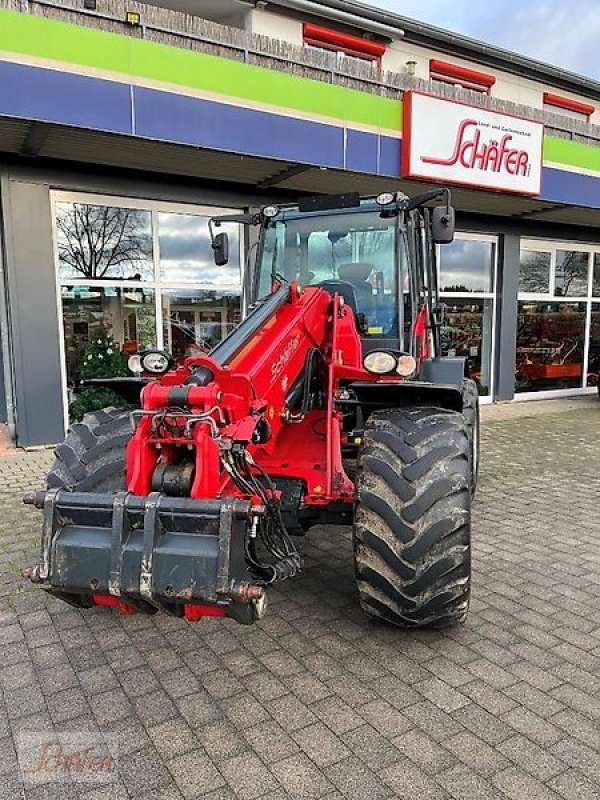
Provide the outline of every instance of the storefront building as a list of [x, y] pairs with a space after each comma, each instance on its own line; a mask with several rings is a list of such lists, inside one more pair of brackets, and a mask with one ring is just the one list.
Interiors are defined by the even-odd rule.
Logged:
[[440, 285], [445, 308], [443, 343], [446, 353], [463, 356], [485, 402], [596, 392], [600, 369], [600, 128], [594, 125], [600, 85], [466, 40], [456, 52], [444, 33], [431, 28], [427, 42], [391, 16], [338, 0], [322, 4], [288, 0], [256, 5], [242, 0], [204, 5], [209, 21], [184, 15], [186, 0], [166, 2], [170, 10], [112, 0], [35, 3], [0, 0], [0, 75], [1, 331], [0, 413], [21, 447], [61, 441], [86, 360], [100, 357], [93, 347], [106, 333], [123, 356], [151, 344], [169, 350], [178, 358], [209, 349], [241, 320], [245, 260], [251, 244], [237, 226], [229, 225], [231, 257], [225, 269], [213, 265], [208, 228], [209, 217], [311, 193], [351, 191], [374, 194], [387, 188], [413, 194], [438, 185], [452, 185], [459, 229], [455, 241], [439, 250]]

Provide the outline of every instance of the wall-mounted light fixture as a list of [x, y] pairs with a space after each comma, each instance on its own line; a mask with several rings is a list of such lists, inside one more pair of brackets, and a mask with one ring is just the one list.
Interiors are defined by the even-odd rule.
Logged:
[[132, 26], [139, 26], [141, 23], [141, 18], [140, 13], [136, 12], [126, 12], [126, 23]]
[[414, 60], [410, 60], [406, 62], [405, 63], [405, 73], [411, 76], [414, 76], [416, 71], [416, 66], [417, 62]]
[[96, 11], [97, 9], [97, 0], [84, 0], [83, 7], [87, 10]]

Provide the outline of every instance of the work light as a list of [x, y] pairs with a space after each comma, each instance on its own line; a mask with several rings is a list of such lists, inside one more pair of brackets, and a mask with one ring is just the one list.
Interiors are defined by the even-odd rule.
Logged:
[[416, 370], [416, 361], [413, 356], [409, 355], [401, 355], [398, 359], [396, 370], [397, 373], [403, 377], [408, 377], [412, 375]]
[[139, 376], [143, 371], [140, 355], [137, 353], [130, 356], [127, 363], [129, 370], [137, 376]]
[[392, 192], [384, 192], [379, 194], [376, 198], [376, 203], [381, 206], [390, 205], [395, 199], [396, 195]]
[[142, 370], [145, 372], [156, 374], [163, 374], [167, 372], [171, 365], [171, 357], [166, 353], [162, 351], [156, 351], [150, 350], [140, 353]]
[[374, 351], [367, 354], [363, 361], [364, 368], [369, 372], [376, 374], [388, 374], [394, 372], [398, 363], [396, 356], [389, 352], [385, 351]]

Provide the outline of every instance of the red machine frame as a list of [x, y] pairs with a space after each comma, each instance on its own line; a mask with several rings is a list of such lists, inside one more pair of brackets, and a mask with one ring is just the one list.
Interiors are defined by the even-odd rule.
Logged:
[[[216, 498], [240, 495], [240, 491], [221, 464], [219, 445], [209, 429], [217, 422], [221, 437], [245, 445], [252, 457], [271, 476], [300, 479], [306, 483], [305, 505], [324, 506], [337, 501], [352, 504], [355, 496], [354, 485], [347, 476], [342, 463], [343, 415], [336, 405], [341, 380], [353, 380], [384, 383], [403, 381], [399, 376], [377, 376], [365, 370], [362, 364], [362, 347], [352, 311], [337, 294], [332, 297], [326, 290], [290, 284], [289, 299], [253, 339], [224, 367], [207, 356], [194, 356], [186, 359], [184, 366], [145, 386], [142, 396], [143, 413], [137, 428], [128, 445], [127, 463], [128, 489], [135, 494], [146, 495], [151, 491], [152, 476], [160, 457], [161, 463], [177, 463], [183, 446], [195, 449], [195, 473], [191, 493], [193, 498]], [[324, 356], [327, 375], [327, 403], [324, 409], [311, 411], [300, 421], [291, 423], [283, 418], [287, 394], [294, 379], [303, 372], [308, 352], [317, 347]], [[159, 436], [152, 427], [156, 412], [165, 411], [172, 405], [172, 388], [181, 385], [193, 370], [206, 366], [215, 376], [207, 386], [192, 386], [188, 389], [186, 410], [196, 422], [187, 437]], [[258, 445], [252, 442], [261, 417], [267, 420], [271, 433], [269, 440]], [[423, 319], [416, 324], [424, 335], [426, 327]], [[175, 420], [178, 412], [170, 411]]]

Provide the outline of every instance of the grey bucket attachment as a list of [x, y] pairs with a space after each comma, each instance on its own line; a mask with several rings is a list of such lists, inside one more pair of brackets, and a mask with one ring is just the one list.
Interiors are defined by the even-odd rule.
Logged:
[[[143, 497], [126, 492], [111, 494], [71, 492], [62, 488], [24, 496], [24, 502], [42, 509], [44, 515], [40, 563], [22, 574], [73, 605], [89, 607], [99, 598], [98, 604], [124, 606], [146, 613], [154, 613], [158, 610], [190, 619], [199, 618], [199, 607], [215, 608], [242, 623], [249, 624], [261, 617], [265, 609], [265, 589], [254, 582], [245, 561], [245, 541], [252, 526], [264, 513], [264, 508], [236, 498], [205, 500], [171, 497], [155, 492]], [[102, 598], [116, 598], [114, 602]]]

